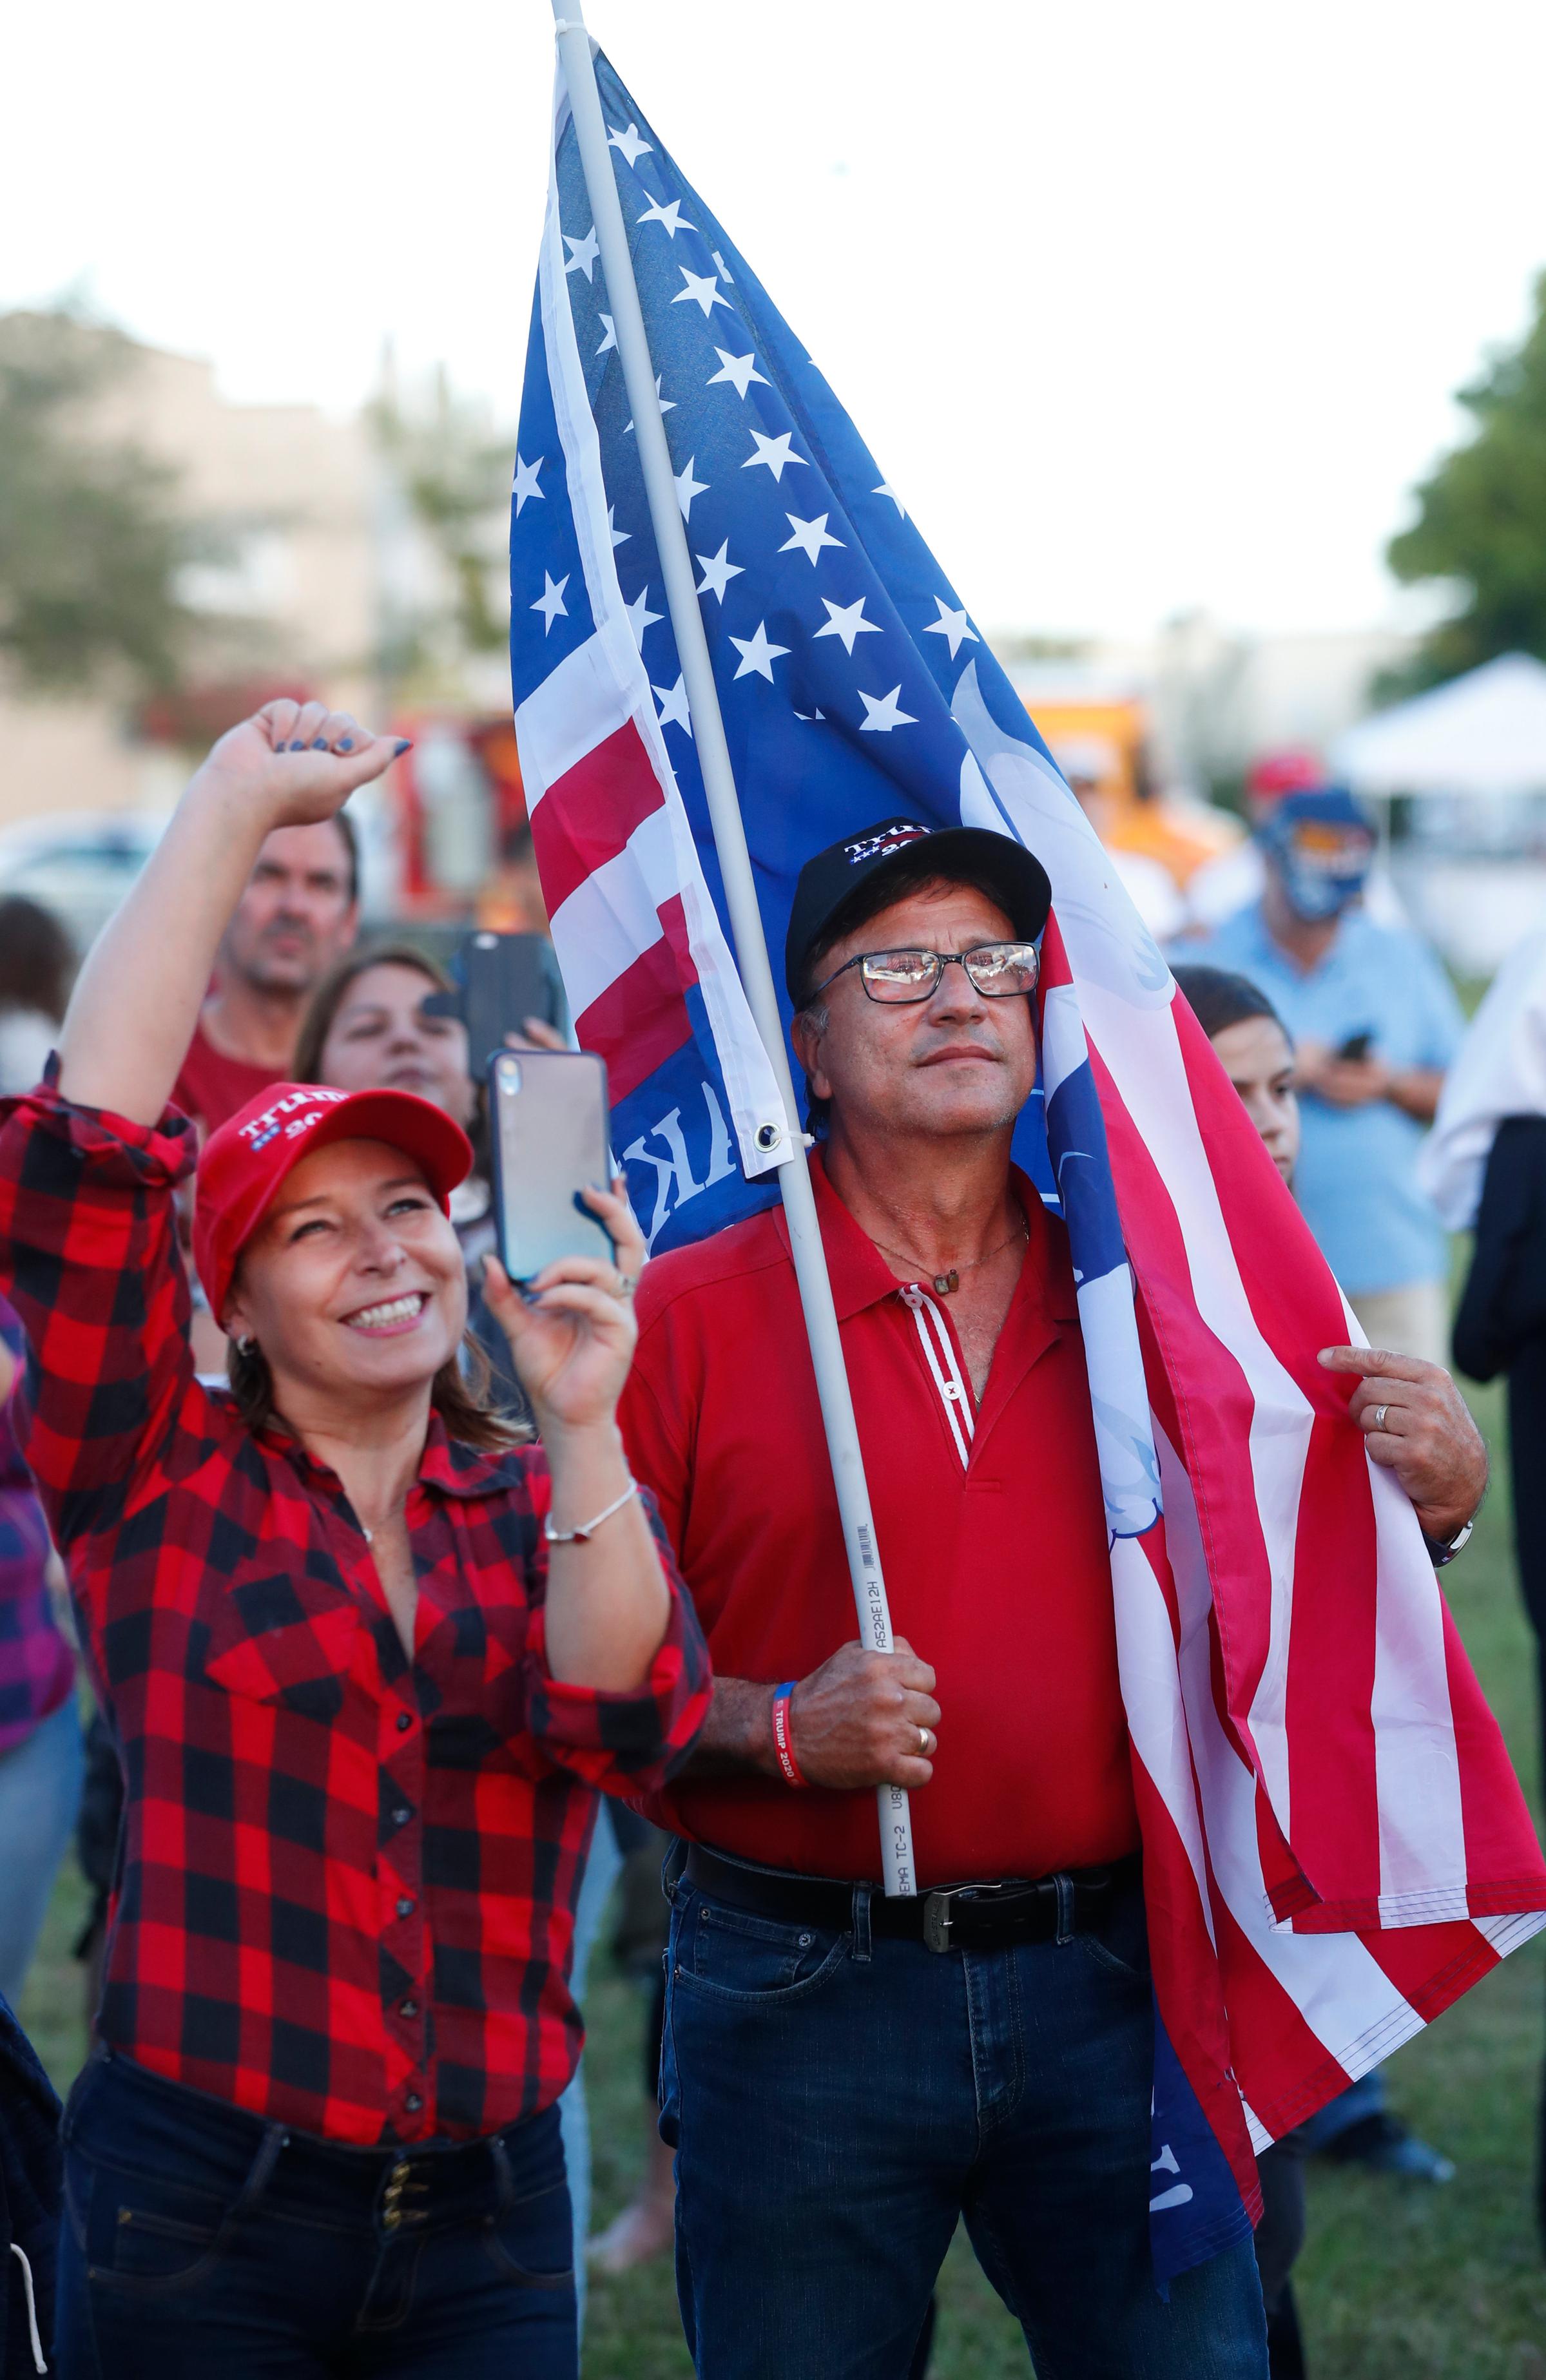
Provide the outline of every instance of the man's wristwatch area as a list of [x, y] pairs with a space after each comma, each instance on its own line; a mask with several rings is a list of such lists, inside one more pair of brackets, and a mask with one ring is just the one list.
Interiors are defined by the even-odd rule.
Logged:
[[1437, 1570], [1446, 1566], [1462, 1551], [1470, 1540], [1476, 1525], [1477, 1514], [1473, 1514], [1449, 1540], [1437, 1540], [1423, 1531], [1423, 1541], [1433, 1568]]

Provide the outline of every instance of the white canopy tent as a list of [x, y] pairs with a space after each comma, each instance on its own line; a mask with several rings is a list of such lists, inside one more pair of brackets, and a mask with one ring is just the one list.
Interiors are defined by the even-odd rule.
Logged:
[[1359, 794], [1370, 795], [1518, 795], [1546, 793], [1546, 664], [1523, 653], [1498, 658], [1433, 690], [1361, 722], [1337, 738], [1328, 753], [1333, 775]]

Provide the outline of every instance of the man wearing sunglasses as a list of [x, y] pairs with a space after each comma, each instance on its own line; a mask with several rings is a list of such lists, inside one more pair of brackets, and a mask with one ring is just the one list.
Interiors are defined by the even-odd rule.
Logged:
[[[1006, 836], [892, 819], [853, 834], [801, 871], [785, 949], [795, 1043], [820, 1144], [811, 1169], [897, 1640], [886, 1657], [854, 1643], [848, 1570], [784, 1220], [776, 1208], [645, 1269], [636, 1364], [620, 1414], [635, 1472], [653, 1488], [714, 1656], [716, 1700], [698, 1753], [651, 1810], [678, 1835], [663, 2073], [663, 2131], [676, 2148], [678, 2289], [698, 2374], [714, 2380], [906, 2380], [958, 2219], [1045, 2371], [1066, 2380], [1260, 2380], [1267, 2370], [1260, 2296], [1248, 2241], [1155, 2292], [1148, 2247], [1151, 2011], [1135, 1813], [1116, 1660], [1107, 1538], [1072, 1271], [1064, 1231], [1010, 1162], [1011, 1133], [1037, 1076], [1033, 990], [1050, 888], [1038, 860]], [[910, 1789], [919, 1896], [883, 1896], [874, 1787]]]

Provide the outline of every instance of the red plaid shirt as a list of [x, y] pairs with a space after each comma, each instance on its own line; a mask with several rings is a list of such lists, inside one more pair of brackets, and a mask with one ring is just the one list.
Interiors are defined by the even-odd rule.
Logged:
[[536, 1447], [489, 1459], [448, 1441], [436, 1418], [406, 1512], [419, 1584], [414, 1660], [405, 1657], [362, 1532], [336, 1477], [279, 1430], [254, 1434], [193, 1375], [172, 1192], [193, 1160], [192, 1132], [174, 1111], [154, 1130], [67, 1105], [46, 1088], [0, 1105], [0, 1266], [30, 1344], [18, 1426], [71, 1578], [87, 1658], [124, 1757], [128, 1817], [100, 2024], [104, 2041], [157, 2072], [315, 2135], [363, 2144], [481, 2135], [552, 2103], [573, 2073], [582, 2032], [566, 1984], [576, 1896], [600, 1788], [622, 1792], [659, 1787], [707, 1713], [709, 1665], [700, 1635], [651, 1510], [672, 1596], [670, 1628], [644, 1688], [605, 1694], [555, 1682], [543, 1659], [545, 1458]]

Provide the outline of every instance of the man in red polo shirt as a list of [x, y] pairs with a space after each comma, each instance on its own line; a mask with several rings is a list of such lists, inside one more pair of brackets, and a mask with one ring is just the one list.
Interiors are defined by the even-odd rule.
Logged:
[[173, 1099], [206, 1136], [264, 1088], [288, 1077], [306, 1010], [320, 981], [354, 941], [358, 925], [359, 854], [354, 825], [343, 813], [318, 824], [280, 828], [269, 835], [220, 944], [213, 980], [174, 1088]]
[[[1031, 992], [1050, 892], [1039, 863], [1006, 836], [890, 821], [818, 856], [801, 874], [786, 953], [796, 1047], [825, 1137], [812, 1172], [898, 1644], [885, 1658], [852, 1645], [851, 1589], [785, 1229], [776, 1209], [646, 1268], [638, 1354], [622, 1416], [635, 1467], [654, 1491], [713, 1651], [717, 1700], [699, 1754], [654, 1809], [689, 1845], [674, 1893], [663, 2127], [678, 2151], [678, 2283], [690, 2346], [704, 2380], [901, 2380], [957, 2219], [1026, 2332], [1040, 2369], [1066, 2380], [1256, 2380], [1267, 2371], [1260, 2296], [1248, 2240], [1155, 2292], [1148, 2246], [1151, 2014], [1139, 1864], [1097, 1456], [1066, 1235], [1010, 1162], [1010, 1137], [1037, 1073]], [[910, 1787], [919, 1899], [883, 1897], [873, 1786], [889, 1779]]]

